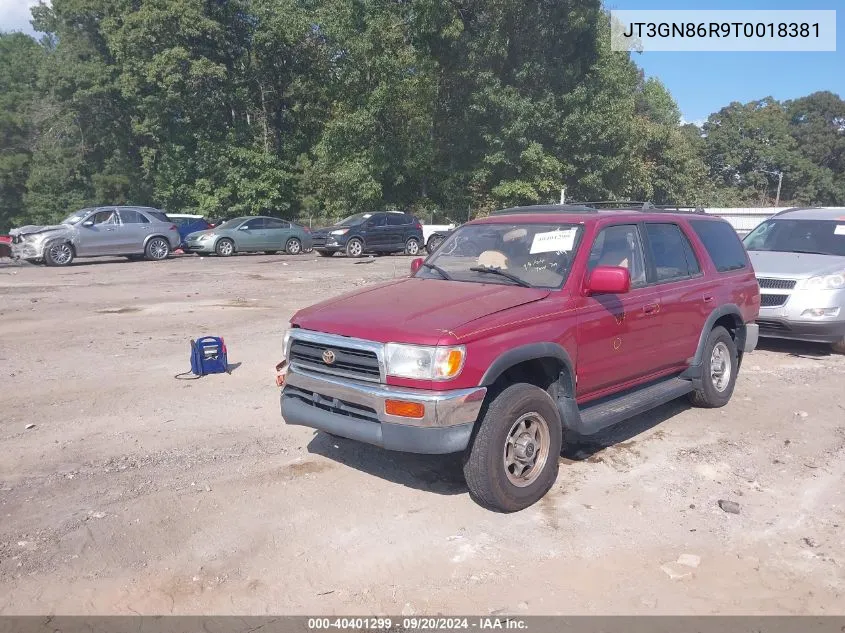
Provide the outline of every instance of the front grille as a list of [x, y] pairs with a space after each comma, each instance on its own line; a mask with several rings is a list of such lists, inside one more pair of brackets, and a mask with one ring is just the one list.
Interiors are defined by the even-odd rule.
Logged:
[[784, 323], [777, 321], [764, 320], [759, 319], [755, 322], [758, 324], [761, 333], [766, 332], [788, 331], [790, 329]]
[[790, 295], [772, 294], [761, 294], [761, 307], [775, 307], [784, 305], [789, 296]]
[[284, 392], [285, 397], [295, 398], [306, 404], [325, 411], [337, 414], [369, 421], [379, 422], [377, 412], [372, 408], [330, 397], [297, 387], [286, 385]]
[[767, 278], [760, 277], [758, 280], [759, 287], [762, 289], [777, 289], [790, 290], [794, 288], [796, 284], [796, 280], [787, 279]]
[[312, 240], [313, 246], [317, 247], [326, 245], [327, 240], [327, 236], [323, 235], [313, 235]]
[[[289, 359], [291, 364], [297, 364], [305, 368], [324, 373], [378, 382], [381, 376], [379, 361], [375, 352], [368, 350], [356, 349], [330, 345], [320, 342], [294, 339], [291, 345]], [[334, 363], [326, 363], [323, 356], [327, 352], [331, 352], [334, 357]]]

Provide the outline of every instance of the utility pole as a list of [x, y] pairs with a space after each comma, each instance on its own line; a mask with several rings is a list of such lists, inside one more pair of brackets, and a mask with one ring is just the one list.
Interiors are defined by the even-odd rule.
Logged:
[[779, 203], [782, 185], [783, 177], [783, 171], [771, 171], [759, 169], [752, 171], [778, 176], [779, 180], [777, 189], [775, 207], [779, 207]]
[[560, 205], [564, 205], [565, 203], [565, 195], [566, 187], [563, 187], [561, 190]]

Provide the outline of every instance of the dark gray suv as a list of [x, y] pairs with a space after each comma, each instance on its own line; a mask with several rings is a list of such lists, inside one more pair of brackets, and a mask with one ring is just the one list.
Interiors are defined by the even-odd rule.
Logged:
[[36, 263], [42, 261], [49, 266], [65, 266], [71, 263], [75, 257], [108, 256], [123, 255], [131, 259], [144, 257], [150, 260], [164, 260], [181, 243], [178, 228], [163, 211], [149, 207], [103, 206], [82, 209], [71, 214], [58, 225], [40, 226], [25, 226], [11, 231], [13, 257]]

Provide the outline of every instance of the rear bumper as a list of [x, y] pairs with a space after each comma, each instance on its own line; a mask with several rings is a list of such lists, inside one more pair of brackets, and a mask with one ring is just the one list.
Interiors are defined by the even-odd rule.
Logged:
[[759, 325], [756, 323], [745, 323], [744, 329], [743, 352], [751, 352], [755, 350], [757, 346], [759, 338]]
[[[317, 373], [290, 367], [285, 377], [285, 386], [281, 394], [281, 412], [286, 424], [305, 426], [392, 450], [417, 453], [442, 454], [463, 451], [468, 444], [474, 424], [478, 417], [486, 392], [484, 387], [447, 391], [431, 391], [399, 388], [321, 375]], [[424, 404], [425, 410], [424, 418], [412, 419], [385, 414], [385, 402], [388, 398]]]
[[760, 336], [764, 338], [773, 338], [825, 343], [833, 343], [845, 339], [845, 320], [817, 321], [796, 321], [780, 318], [764, 318], [757, 321], [760, 327]]

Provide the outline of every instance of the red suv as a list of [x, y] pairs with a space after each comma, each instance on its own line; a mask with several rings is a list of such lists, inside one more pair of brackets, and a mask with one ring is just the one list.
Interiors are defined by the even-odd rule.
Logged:
[[413, 260], [411, 277], [368, 287], [297, 312], [284, 338], [285, 361], [280, 365], [281, 409], [286, 424], [302, 425], [394, 450], [422, 453], [464, 452], [464, 472], [471, 495], [486, 508], [515, 512], [537, 502], [555, 482], [564, 430], [585, 436], [686, 394], [697, 407], [721, 407], [730, 400], [743, 354], [756, 348], [759, 288], [746, 252], [734, 230], [726, 221], [699, 213], [664, 212], [651, 206], [616, 210], [564, 205], [512, 208], [463, 225], [426, 260]]

